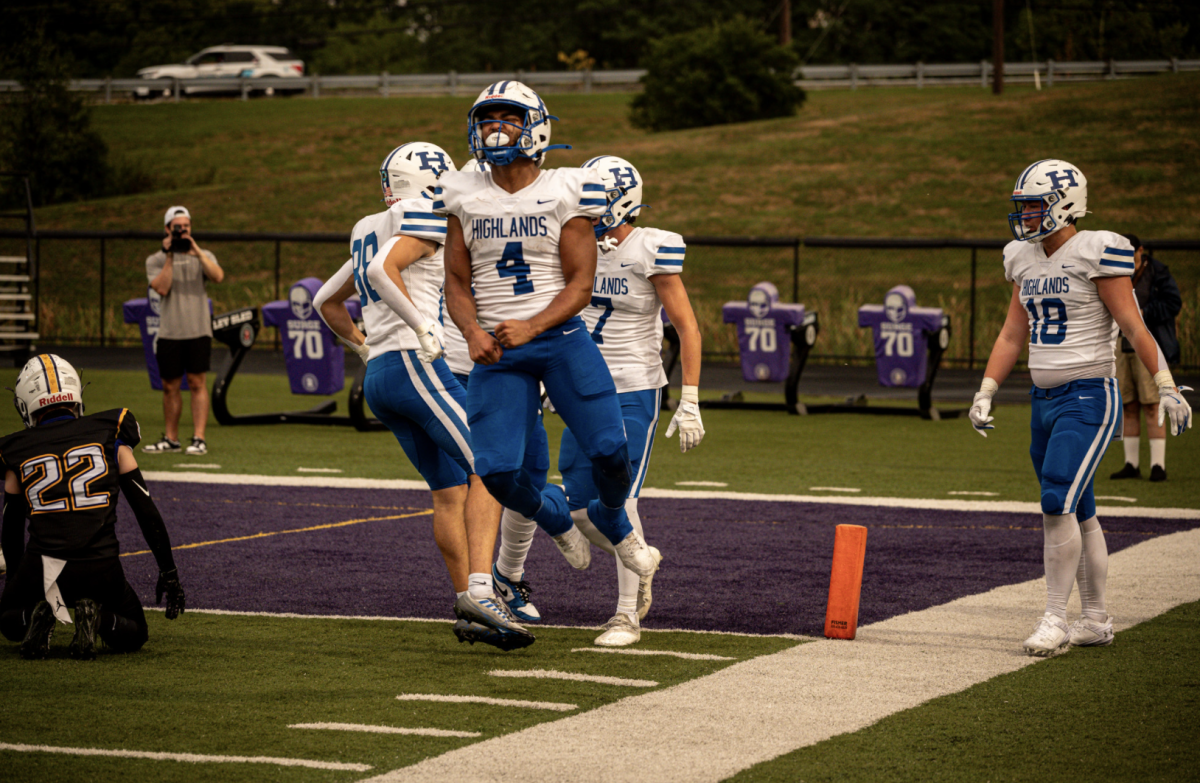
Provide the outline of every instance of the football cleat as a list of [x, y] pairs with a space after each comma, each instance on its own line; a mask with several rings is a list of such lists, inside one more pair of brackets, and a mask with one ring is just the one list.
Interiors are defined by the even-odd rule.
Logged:
[[[479, 638], [467, 638], [466, 641], [481, 641], [505, 650], [516, 649], [530, 645], [535, 641], [535, 637], [518, 623], [505, 604], [493, 595], [483, 599], [473, 598], [469, 593], [465, 593], [454, 603], [454, 611], [459, 620], [488, 629], [491, 633], [479, 633], [472, 630], [472, 635]], [[458, 635], [458, 627], [456, 623], [456, 635]], [[460, 641], [465, 640], [460, 635]]]
[[638, 536], [636, 532], [630, 532], [621, 542], [615, 545], [616, 553], [624, 566], [638, 575], [642, 579], [651, 578], [657, 570], [661, 559], [661, 553], [657, 560], [647, 546]]
[[563, 534], [552, 538], [568, 562], [574, 569], [583, 570], [589, 567], [591, 560], [591, 552], [590, 543], [580, 530], [573, 525]]
[[[651, 586], [653, 578], [653, 573], [649, 576], [645, 577], [639, 577], [639, 582], [637, 594], [637, 616], [639, 620], [644, 619], [648, 612], [652, 602]], [[662, 556], [660, 552], [657, 548], [650, 546], [649, 551], [655, 560], [656, 564], [661, 564]]]
[[640, 641], [640, 629], [637, 617], [633, 615], [619, 612], [604, 625], [604, 633], [595, 639], [594, 644], [603, 647], [621, 647], [628, 646]]
[[190, 445], [184, 450], [187, 455], [197, 456], [206, 455], [207, 453], [207, 447], [204, 439], [193, 437]]
[[1105, 621], [1101, 622], [1086, 617], [1082, 617], [1070, 625], [1070, 636], [1069, 641], [1072, 646], [1106, 646], [1112, 644], [1114, 640], [1113, 622], [1111, 617], [1107, 617]]
[[517, 580], [510, 579], [499, 572], [494, 564], [492, 571], [494, 583], [498, 597], [503, 601], [513, 615], [520, 621], [524, 623], [536, 623], [542, 620], [536, 607], [528, 600], [533, 588], [523, 579]]
[[49, 651], [49, 644], [55, 629], [56, 618], [50, 605], [45, 601], [41, 601], [35, 607], [32, 612], [27, 632], [19, 648], [20, 654], [24, 659], [35, 660], [45, 659]]
[[1135, 479], [1140, 479], [1142, 475], [1140, 469], [1127, 462], [1122, 469], [1110, 475], [1110, 480]]
[[513, 634], [504, 633], [493, 628], [459, 618], [453, 626], [453, 631], [460, 643], [468, 642], [472, 645], [476, 642], [482, 642], [498, 648], [506, 652], [526, 647], [533, 643], [533, 637], [523, 637]]
[[76, 660], [93, 660], [96, 656], [96, 636], [100, 621], [100, 608], [98, 603], [91, 599], [84, 598], [76, 602], [74, 620], [76, 627], [75, 633], [69, 647], [69, 655]]
[[145, 453], [155, 454], [160, 453], [176, 453], [182, 451], [180, 441], [169, 440], [164, 434], [159, 441], [145, 446], [141, 449]]
[[1071, 630], [1065, 621], [1047, 611], [1039, 621], [1030, 637], [1023, 642], [1023, 649], [1027, 654], [1042, 657], [1049, 656], [1066, 647], [1070, 640]]

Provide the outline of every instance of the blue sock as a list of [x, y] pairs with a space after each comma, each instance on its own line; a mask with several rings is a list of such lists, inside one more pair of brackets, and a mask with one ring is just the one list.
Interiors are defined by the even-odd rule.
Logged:
[[625, 539], [633, 530], [628, 518], [624, 505], [614, 509], [605, 505], [599, 500], [593, 500], [589, 503], [587, 511], [589, 519], [595, 526], [612, 544], [616, 545]]

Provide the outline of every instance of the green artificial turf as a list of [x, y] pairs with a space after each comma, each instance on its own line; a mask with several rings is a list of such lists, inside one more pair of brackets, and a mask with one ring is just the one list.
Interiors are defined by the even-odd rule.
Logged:
[[[1037, 502], [1040, 497], [1028, 454], [1028, 405], [1003, 405], [996, 408], [996, 428], [985, 441], [962, 419], [926, 421], [913, 417], [825, 414], [792, 417], [780, 412], [706, 410], [703, 415], [706, 433], [702, 446], [682, 455], [676, 438], [664, 437], [670, 414], [661, 415], [650, 472], [644, 487], [786, 494], [899, 497]], [[136, 454], [144, 470], [185, 471], [191, 464], [220, 465], [203, 472], [303, 476], [298, 467], [341, 469], [340, 477], [421, 479], [389, 432], [360, 433], [349, 427], [298, 425], [222, 426], [209, 419], [207, 456]], [[1200, 507], [1194, 487], [1200, 479], [1200, 439], [1192, 432], [1168, 442], [1169, 480], [1155, 485], [1145, 480], [1110, 481], [1107, 476], [1124, 465], [1121, 444], [1112, 445], [1097, 470], [1096, 495], [1135, 498], [1135, 502], [1101, 499], [1099, 504], [1126, 507]], [[84, 371], [88, 411], [129, 406], [140, 421], [144, 442], [154, 442], [162, 431], [161, 394], [151, 389], [144, 371]], [[284, 375], [242, 375], [236, 377], [229, 398], [234, 414], [308, 408], [325, 398], [291, 395]], [[561, 418], [552, 414], [544, 417], [550, 439], [552, 476], [557, 473], [557, 454], [562, 428]], [[14, 409], [0, 406], [0, 431], [9, 432], [21, 426]], [[185, 404], [181, 434], [190, 438], [190, 415]], [[859, 488], [859, 493], [833, 492], [812, 487]], [[724, 487], [678, 485], [696, 481], [725, 483]], [[950, 492], [995, 492], [987, 496], [954, 495]], [[339, 413], [345, 413], [346, 390], [339, 395]]]
[[[11, 647], [5, 651], [0, 680], [5, 706], [0, 712], [0, 742], [177, 753], [278, 757], [369, 764], [375, 775], [474, 742], [578, 713], [476, 704], [397, 701], [400, 693], [485, 696], [492, 698], [571, 703], [586, 711], [651, 688], [544, 679], [489, 677], [489, 670], [543, 669], [655, 681], [663, 689], [756, 656], [776, 652], [798, 643], [792, 639], [670, 632], [645, 634], [638, 648], [709, 653], [729, 657], [729, 661], [688, 660], [666, 656], [630, 656], [571, 653], [572, 648], [592, 647], [595, 629], [538, 629], [538, 641], [527, 649], [506, 654], [487, 646], [458, 644], [446, 622], [271, 618], [186, 613], [173, 622], [149, 611], [150, 642], [137, 654], [117, 655], [101, 650], [95, 662], [78, 662], [66, 657], [70, 630], [60, 626], [47, 661], [21, 661]], [[0, 750], [4, 781], [147, 779], [176, 781], [357, 780], [368, 774], [289, 768], [258, 764], [204, 763], [97, 758]], [[480, 738], [447, 738], [288, 728], [289, 724], [329, 722], [480, 732]]]
[[888, 717], [861, 731], [845, 734], [746, 769], [729, 780], [741, 783], [776, 781], [815, 783], [822, 781], [1041, 781], [1049, 777], [1098, 781], [1165, 782], [1196, 780], [1200, 762], [1200, 671], [1195, 663], [1200, 655], [1200, 604], [1191, 602], [1118, 634], [1113, 646], [1105, 648], [1081, 648]]

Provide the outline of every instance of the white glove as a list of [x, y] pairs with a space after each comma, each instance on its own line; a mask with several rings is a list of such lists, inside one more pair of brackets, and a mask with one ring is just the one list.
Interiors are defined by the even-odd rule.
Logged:
[[421, 328], [414, 330], [419, 341], [418, 356], [423, 363], [431, 363], [444, 355], [444, 350], [434, 331], [434, 322], [427, 322]]
[[698, 403], [698, 388], [694, 386], [683, 386], [680, 403], [671, 420], [665, 433], [665, 437], [671, 437], [678, 429], [680, 448], [684, 453], [700, 444], [705, 434]]
[[990, 414], [992, 399], [998, 388], [998, 384], [990, 378], [985, 377], [980, 390], [974, 397], [973, 404], [969, 411], [968, 416], [975, 430], [986, 439], [988, 430], [995, 429], [991, 423], [995, 420]]
[[362, 361], [365, 366], [368, 363], [370, 351], [369, 346], [365, 344], [357, 345], [350, 343], [346, 344], [355, 352]]
[[1190, 387], [1159, 387], [1160, 399], [1158, 417], [1159, 426], [1164, 425], [1164, 420], [1169, 419], [1171, 424], [1170, 430], [1173, 435], [1181, 435], [1192, 426], [1191, 416], [1192, 412], [1190, 405], [1183, 396], [1182, 391], [1192, 391]]

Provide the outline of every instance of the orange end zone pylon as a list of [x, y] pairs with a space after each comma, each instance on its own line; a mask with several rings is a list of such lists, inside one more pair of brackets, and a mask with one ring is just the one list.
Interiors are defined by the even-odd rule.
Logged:
[[825, 637], [851, 640], [855, 638], [857, 629], [861, 587], [864, 567], [867, 530], [864, 526], [841, 524], [836, 527], [833, 559], [824, 632]]

